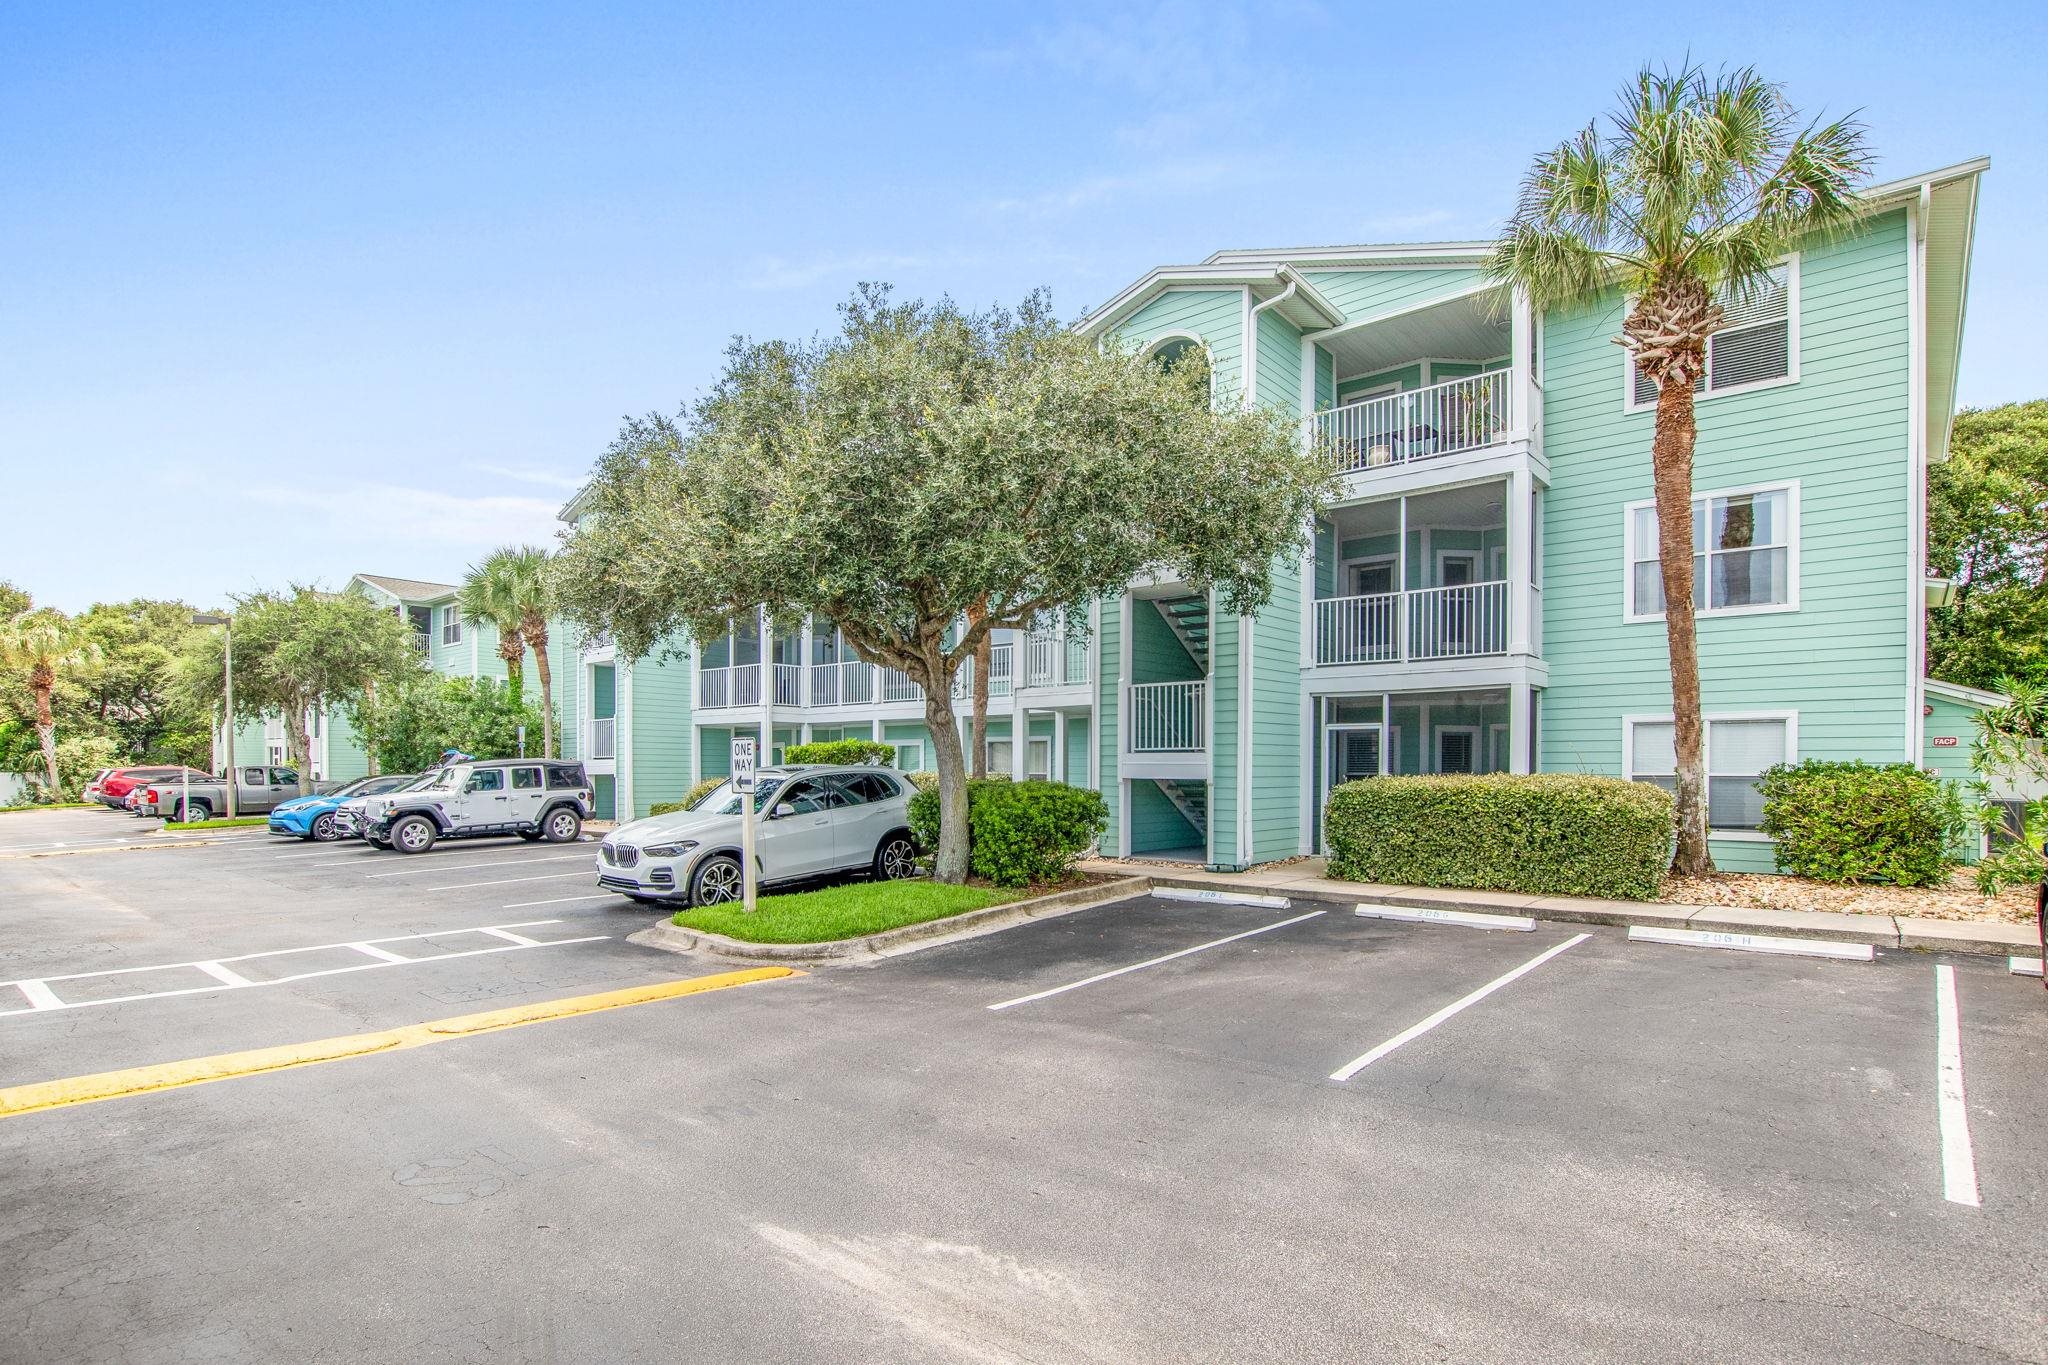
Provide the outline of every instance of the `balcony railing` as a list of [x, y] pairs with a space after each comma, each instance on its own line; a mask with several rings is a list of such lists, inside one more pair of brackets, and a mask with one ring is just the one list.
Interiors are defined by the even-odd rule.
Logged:
[[615, 739], [616, 717], [598, 717], [591, 720], [588, 757], [593, 760], [611, 759], [615, 757]]
[[880, 672], [879, 699], [883, 702], [914, 702], [923, 700], [922, 689], [901, 670], [883, 667]]
[[773, 668], [774, 703], [779, 706], [802, 706], [804, 697], [804, 670], [801, 665], [775, 664]]
[[1330, 665], [1436, 660], [1506, 654], [1507, 650], [1509, 584], [1505, 580], [1392, 593], [1325, 599], [1316, 602], [1315, 662]]
[[1348, 471], [1378, 468], [1484, 448], [1503, 442], [1514, 428], [1512, 370], [1503, 370], [1462, 378], [1344, 406], [1317, 415], [1318, 434], [1335, 450], [1341, 468]]
[[1089, 645], [1087, 639], [1071, 640], [1056, 632], [1027, 636], [1024, 649], [1025, 665], [1021, 685], [1025, 687], [1045, 687], [1086, 684], [1089, 679]]
[[702, 669], [699, 675], [699, 706], [706, 709], [759, 705], [761, 687], [760, 668], [758, 664]]
[[1206, 748], [1206, 681], [1200, 681], [1133, 684], [1129, 690], [1130, 753], [1199, 753]]

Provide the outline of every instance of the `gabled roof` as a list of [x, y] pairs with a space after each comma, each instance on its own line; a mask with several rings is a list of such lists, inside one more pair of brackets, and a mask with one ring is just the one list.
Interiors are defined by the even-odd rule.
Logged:
[[1947, 682], [1929, 677], [1924, 679], [1924, 689], [1928, 694], [1981, 709], [2005, 706], [2010, 703], [2010, 697], [2000, 693]]
[[1125, 318], [1155, 294], [1168, 287], [1209, 286], [1219, 288], [1250, 288], [1255, 301], [1286, 300], [1276, 304], [1278, 311], [1303, 330], [1312, 331], [1340, 324], [1345, 314], [1288, 265], [1204, 264], [1200, 265], [1160, 267], [1153, 270], [1076, 324], [1082, 334], [1094, 334]]
[[366, 574], [355, 574], [352, 581], [359, 582], [402, 601], [427, 602], [454, 595], [458, 590], [456, 585], [419, 580], [414, 580]]

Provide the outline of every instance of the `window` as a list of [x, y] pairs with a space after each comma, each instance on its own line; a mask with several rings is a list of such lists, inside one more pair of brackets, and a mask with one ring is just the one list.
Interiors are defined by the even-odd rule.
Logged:
[[[1776, 764], [1794, 760], [1796, 745], [1796, 717], [1789, 715], [1707, 717], [1704, 721], [1709, 825], [1713, 832], [1753, 833], [1761, 822], [1763, 799], [1757, 783], [1763, 771]], [[1675, 752], [1672, 721], [1662, 718], [1625, 720], [1628, 777], [1675, 791]]]
[[511, 771], [512, 787], [516, 790], [534, 790], [541, 789], [543, 785], [541, 768], [516, 768]]
[[895, 744], [897, 765], [900, 770], [914, 772], [922, 769], [924, 755], [922, 741]]
[[442, 607], [441, 641], [443, 645], [452, 645], [461, 642], [463, 626], [457, 607], [452, 606]]
[[1437, 734], [1438, 752], [1437, 772], [1445, 774], [1470, 774], [1477, 771], [1478, 727], [1440, 727]]
[[[1694, 606], [1700, 612], [1796, 609], [1798, 486], [1792, 485], [1701, 496], [1693, 500]], [[1654, 501], [1628, 507], [1627, 546], [1629, 570], [1627, 619], [1639, 620], [1660, 617], [1665, 607], [1658, 554], [1659, 540]]]
[[1148, 358], [1162, 369], [1171, 372], [1187, 367], [1198, 367], [1195, 372], [1201, 381], [1203, 390], [1211, 395], [1213, 402], [1213, 378], [1210, 372], [1210, 358], [1204, 345], [1198, 338], [1185, 334], [1178, 334], [1160, 340], [1149, 351]]
[[296, 785], [299, 779], [296, 771], [289, 768], [273, 768], [270, 777], [273, 785]]
[[267, 774], [265, 769], [261, 767], [250, 767], [242, 770], [242, 779], [243, 785], [253, 787], [267, 785]]
[[1009, 740], [993, 740], [986, 741], [985, 765], [988, 772], [1006, 774], [1012, 772], [1013, 752], [1013, 743]]
[[504, 774], [502, 770], [492, 769], [481, 769], [473, 771], [466, 785], [466, 791], [485, 791], [494, 792], [504, 789]]
[[576, 789], [586, 786], [584, 774], [580, 765], [556, 765], [547, 767], [548, 784], [551, 789]]
[[843, 794], [848, 804], [863, 804], [887, 800], [897, 795], [899, 790], [893, 781], [878, 774], [839, 775], [828, 780]]
[[1052, 741], [1047, 738], [1037, 737], [1028, 739], [1026, 759], [1026, 778], [1032, 780], [1050, 780], [1050, 775]]
[[[1706, 372], [1695, 384], [1695, 392], [1705, 395], [1797, 379], [1797, 336], [1798, 264], [1796, 256], [1774, 267], [1756, 288], [1740, 296], [1723, 295], [1724, 326], [1708, 338]], [[1632, 355], [1626, 362], [1629, 385], [1627, 406], [1633, 411], [1654, 407], [1658, 393], [1653, 381], [1636, 370]]]

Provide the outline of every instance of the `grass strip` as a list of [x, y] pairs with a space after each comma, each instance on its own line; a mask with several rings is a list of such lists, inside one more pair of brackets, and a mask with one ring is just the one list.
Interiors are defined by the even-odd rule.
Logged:
[[817, 890], [760, 897], [751, 916], [737, 903], [686, 909], [673, 916], [676, 925], [747, 942], [785, 944], [832, 942], [965, 913], [1021, 898], [1027, 891], [908, 880], [846, 883]]

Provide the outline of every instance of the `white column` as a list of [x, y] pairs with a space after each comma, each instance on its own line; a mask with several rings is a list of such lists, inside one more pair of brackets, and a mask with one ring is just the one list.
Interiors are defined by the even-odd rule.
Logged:
[[1517, 681], [1510, 686], [1509, 747], [1509, 771], [1513, 773], [1529, 773], [1534, 771], [1530, 739], [1531, 726], [1530, 722], [1533, 706], [1533, 688], [1527, 681]]
[[1529, 595], [1532, 578], [1532, 508], [1531, 479], [1526, 470], [1513, 470], [1508, 474], [1505, 485], [1506, 562], [1508, 583], [1505, 590], [1507, 602], [1507, 649], [1512, 656], [1531, 653]]
[[1383, 693], [1381, 697], [1382, 705], [1382, 718], [1379, 748], [1380, 773], [1383, 777], [1392, 773], [1393, 727], [1391, 709], [1391, 694]]
[[1397, 563], [1395, 627], [1397, 635], [1397, 659], [1406, 660], [1410, 645], [1408, 616], [1409, 612], [1408, 543], [1408, 498], [1404, 495], [1398, 499]]
[[1053, 715], [1053, 727], [1052, 750], [1048, 764], [1048, 777], [1063, 782], [1069, 782], [1069, 775], [1066, 765], [1067, 738], [1066, 731], [1067, 716], [1065, 710], [1054, 710]]
[[1011, 772], [1013, 780], [1023, 780], [1026, 774], [1026, 756], [1029, 740], [1029, 713], [1019, 708], [1011, 712]]
[[1511, 386], [1514, 431], [1527, 437], [1534, 408], [1533, 393], [1536, 359], [1534, 352], [1534, 312], [1525, 289], [1516, 288], [1513, 295], [1511, 322]]

